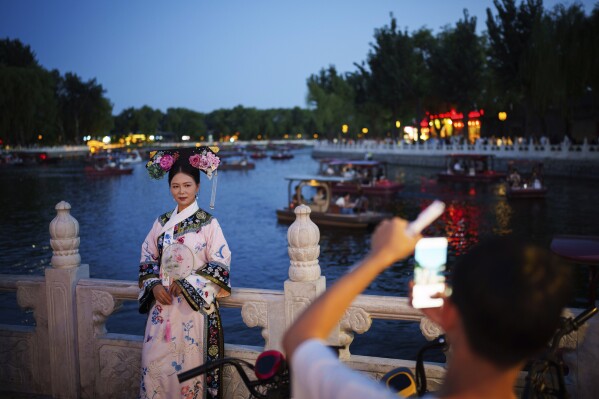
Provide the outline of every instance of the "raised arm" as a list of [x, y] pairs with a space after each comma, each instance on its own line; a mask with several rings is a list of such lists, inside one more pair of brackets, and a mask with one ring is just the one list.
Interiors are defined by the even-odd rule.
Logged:
[[309, 339], [326, 339], [335, 325], [339, 322], [345, 311], [353, 301], [379, 274], [393, 263], [410, 255], [414, 250], [416, 243], [420, 237], [419, 235], [414, 237], [406, 234], [407, 223], [404, 219], [395, 218], [381, 222], [374, 232], [372, 239], [371, 249], [367, 256], [361, 261], [348, 273], [335, 282], [330, 288], [307, 308], [290, 327], [284, 336], [283, 345], [287, 355], [290, 359], [300, 344]]

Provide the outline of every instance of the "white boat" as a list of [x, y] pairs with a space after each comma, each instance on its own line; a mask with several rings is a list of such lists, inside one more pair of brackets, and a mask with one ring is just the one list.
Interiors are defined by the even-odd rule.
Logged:
[[138, 150], [132, 150], [122, 154], [120, 161], [120, 163], [127, 164], [133, 164], [142, 162], [143, 160]]

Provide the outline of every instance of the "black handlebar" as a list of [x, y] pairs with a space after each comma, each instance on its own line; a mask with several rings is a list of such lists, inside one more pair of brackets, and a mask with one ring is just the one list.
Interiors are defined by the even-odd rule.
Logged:
[[598, 307], [593, 307], [587, 309], [580, 313], [577, 317], [564, 319], [562, 324], [560, 328], [553, 337], [551, 345], [551, 351], [554, 352], [558, 349], [561, 338], [573, 332], [578, 330], [586, 321], [595, 315], [598, 311]]
[[447, 342], [444, 334], [439, 336], [429, 343], [422, 347], [419, 351], [417, 355], [415, 378], [416, 380], [416, 387], [417, 393], [419, 397], [423, 396], [427, 391], [427, 384], [426, 375], [424, 367], [424, 353], [431, 349], [439, 348], [444, 350], [447, 346]]
[[[259, 355], [256, 361], [256, 366], [242, 359], [230, 358], [225, 358], [201, 365], [181, 373], [177, 375], [179, 382], [182, 382], [226, 365], [233, 365], [252, 396], [259, 399], [282, 398], [290, 398], [290, 387], [289, 372], [284, 357], [280, 352], [274, 351], [266, 351]], [[254, 371], [258, 379], [251, 381], [243, 367], [245, 367]]]
[[572, 326], [573, 324], [572, 330], [568, 331], [568, 333], [579, 329], [581, 325], [585, 323], [586, 321], [592, 317], [598, 312], [598, 308], [596, 306], [592, 308], [587, 309], [581, 313], [573, 320], [572, 321]]
[[224, 358], [208, 363], [204, 364], [181, 373], [177, 375], [178, 379], [180, 383], [195, 377], [199, 375], [204, 374], [215, 369], [228, 364], [233, 365], [237, 370], [244, 381], [249, 383], [249, 378], [241, 366], [245, 366], [253, 370], [253, 365], [245, 361], [240, 359], [228, 358]]

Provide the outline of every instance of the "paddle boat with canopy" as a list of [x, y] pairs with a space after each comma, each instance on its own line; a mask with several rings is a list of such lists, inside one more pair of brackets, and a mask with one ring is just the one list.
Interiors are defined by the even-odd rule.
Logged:
[[[384, 219], [393, 216], [387, 213], [369, 210], [367, 203], [364, 199], [357, 199], [353, 212], [349, 214], [342, 213], [341, 208], [334, 203], [338, 196], [334, 195], [332, 185], [347, 181], [343, 178], [334, 176], [307, 176], [292, 176], [286, 177], [288, 184], [288, 197], [287, 206], [276, 210], [277, 220], [282, 223], [292, 223], [296, 218], [294, 209], [301, 204], [309, 206], [311, 210], [310, 219], [320, 227], [330, 227], [359, 229], [374, 226]], [[307, 200], [308, 196], [312, 200]]]
[[248, 170], [255, 169], [255, 163], [249, 161], [247, 155], [244, 154], [239, 156], [230, 156], [226, 158], [221, 160], [219, 167], [219, 170]]
[[122, 163], [119, 157], [109, 153], [102, 153], [98, 154], [94, 154], [90, 159], [88, 163], [84, 168], [85, 175], [96, 177], [103, 176], [128, 175], [133, 173], [134, 168], [128, 164]]
[[446, 157], [446, 169], [438, 173], [438, 181], [463, 182], [480, 182], [485, 183], [494, 182], [505, 178], [506, 174], [502, 172], [499, 172], [494, 169], [494, 156], [481, 154], [451, 154]]
[[319, 174], [323, 176], [333, 176], [342, 177], [347, 180], [332, 185], [333, 191], [336, 194], [348, 192], [351, 194], [356, 194], [384, 196], [395, 194], [403, 188], [403, 183], [388, 180], [387, 163], [371, 160], [351, 160], [327, 159], [320, 162]]
[[[525, 160], [509, 161], [509, 170], [506, 182], [506, 197], [510, 199], [525, 198], [537, 199], [545, 197], [548, 191], [543, 178], [543, 166], [542, 162], [536, 162]], [[529, 173], [522, 175], [518, 169], [522, 170], [525, 168], [530, 169]]]

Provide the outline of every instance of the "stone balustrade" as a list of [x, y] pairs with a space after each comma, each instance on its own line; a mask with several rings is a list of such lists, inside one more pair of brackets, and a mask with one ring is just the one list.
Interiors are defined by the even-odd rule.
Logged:
[[[56, 206], [57, 216], [50, 224], [51, 243], [53, 250], [52, 267], [47, 269], [44, 276], [0, 275], [0, 291], [16, 292], [18, 306], [33, 312], [35, 326], [0, 324], [0, 338], [2, 345], [0, 352], [0, 392], [14, 392], [47, 395], [58, 398], [136, 398], [139, 389], [142, 336], [111, 333], [106, 330], [106, 321], [126, 301], [137, 301], [138, 288], [136, 282], [89, 278], [89, 266], [80, 264], [78, 223], [70, 214], [70, 205], [63, 201]], [[259, 327], [266, 347], [252, 347], [226, 343], [225, 355], [253, 362], [261, 351], [267, 349], [281, 349], [281, 340], [285, 330], [309, 303], [327, 288], [318, 263], [320, 232], [309, 217], [310, 209], [304, 205], [295, 209], [297, 219], [288, 229], [289, 275], [282, 291], [233, 287], [232, 296], [219, 300], [222, 307], [240, 308], [243, 321], [249, 328]], [[339, 357], [351, 367], [378, 378], [391, 369], [399, 366], [414, 368], [414, 361], [351, 355], [350, 348], [354, 333], [365, 333], [370, 327], [373, 319], [404, 320], [418, 322], [425, 337], [431, 339], [440, 333], [437, 327], [409, 305], [407, 298], [361, 295], [353, 303], [328, 339], [330, 344], [342, 347]], [[599, 355], [597, 344], [586, 348], [582, 339], [584, 330], [568, 337], [564, 344], [570, 349], [570, 361], [574, 366], [568, 380], [569, 390], [579, 397], [592, 397], [594, 379], [590, 378], [593, 372], [582, 367], [585, 361], [592, 366], [591, 360]], [[233, 368], [225, 368], [224, 398], [248, 397], [247, 391]], [[437, 388], [444, 374], [444, 364], [426, 363], [429, 387], [433, 390]]]
[[589, 144], [586, 140], [581, 144], [573, 144], [567, 141], [557, 144], [544, 143], [544, 144], [523, 141], [519, 143], [509, 144], [504, 143], [498, 144], [480, 140], [473, 144], [449, 144], [442, 141], [437, 142], [429, 141], [417, 144], [410, 144], [401, 142], [397, 144], [369, 140], [351, 142], [345, 141], [333, 142], [321, 141], [315, 142], [314, 152], [331, 152], [352, 153], [358, 151], [364, 154], [369, 152], [379, 154], [414, 155], [447, 155], [455, 153], [494, 155], [499, 158], [522, 159], [534, 159], [539, 160], [552, 159], [599, 160], [599, 144]]

